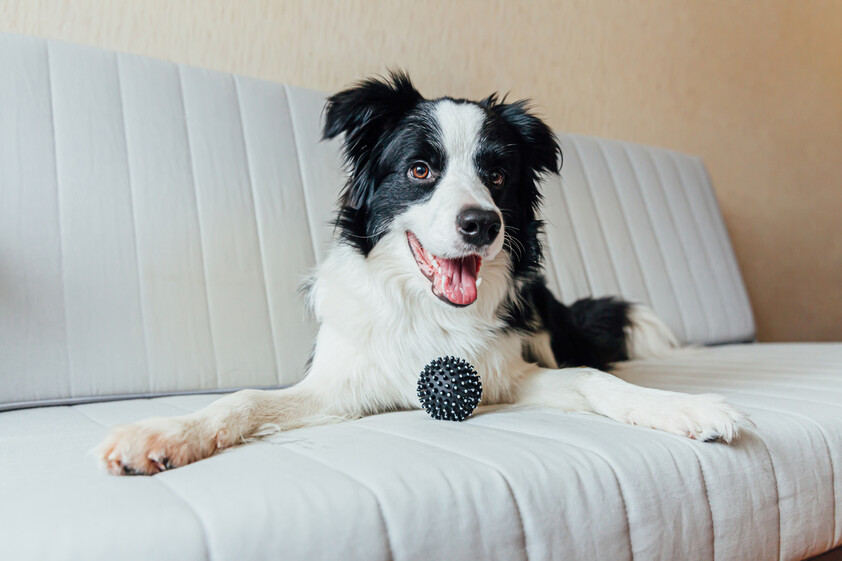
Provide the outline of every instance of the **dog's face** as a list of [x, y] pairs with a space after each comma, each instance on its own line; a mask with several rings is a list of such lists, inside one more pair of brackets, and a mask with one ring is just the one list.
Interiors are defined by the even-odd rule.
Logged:
[[494, 259], [506, 251], [515, 276], [525, 274], [536, 268], [541, 257], [535, 213], [540, 200], [535, 179], [542, 172], [558, 172], [560, 151], [550, 129], [527, 110], [524, 102], [498, 103], [495, 95], [479, 102], [444, 98], [426, 101], [414, 88], [405, 75], [393, 74], [390, 80], [369, 80], [331, 97], [326, 108], [324, 136], [330, 139], [344, 132], [345, 155], [351, 169], [348, 184], [341, 197], [337, 224], [341, 238], [367, 256], [386, 234], [398, 234], [406, 238], [406, 249], [438, 298], [454, 306], [468, 306], [477, 299], [477, 280], [482, 262]]

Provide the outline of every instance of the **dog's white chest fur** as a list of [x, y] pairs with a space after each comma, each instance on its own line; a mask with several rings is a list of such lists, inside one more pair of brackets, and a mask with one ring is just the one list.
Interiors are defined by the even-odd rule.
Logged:
[[[451, 355], [463, 358], [474, 365], [483, 380], [483, 403], [507, 401], [514, 390], [518, 372], [525, 364], [522, 359], [522, 337], [504, 330], [505, 326], [495, 313], [509, 286], [508, 265], [504, 255], [483, 264], [480, 271], [481, 282], [477, 302], [467, 308], [458, 308], [440, 301], [431, 294], [429, 283], [415, 268], [403, 235], [388, 234], [366, 259], [347, 245], [337, 244], [317, 272], [311, 299], [320, 326], [312, 367], [306, 383], [334, 387], [339, 383], [346, 395], [357, 395], [377, 401], [364, 406], [379, 411], [386, 402], [402, 408], [419, 407], [416, 392], [417, 377], [425, 365], [437, 357]], [[326, 375], [337, 379], [322, 380]]]

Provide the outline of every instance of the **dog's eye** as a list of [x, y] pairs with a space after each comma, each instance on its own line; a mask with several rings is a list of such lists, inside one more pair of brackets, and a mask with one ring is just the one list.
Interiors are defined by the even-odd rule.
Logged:
[[498, 186], [502, 186], [505, 181], [505, 174], [500, 170], [494, 170], [488, 174], [488, 179], [493, 185]]
[[419, 180], [423, 180], [429, 178], [430, 174], [430, 170], [428, 166], [421, 162], [419, 162], [412, 165], [409, 171], [410, 175], [414, 178]]

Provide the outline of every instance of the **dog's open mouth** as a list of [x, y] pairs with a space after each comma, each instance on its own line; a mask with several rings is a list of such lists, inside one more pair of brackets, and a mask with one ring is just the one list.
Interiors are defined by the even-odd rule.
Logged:
[[432, 293], [444, 301], [455, 306], [466, 306], [472, 304], [477, 298], [478, 274], [481, 263], [481, 257], [474, 254], [458, 258], [446, 258], [435, 256], [424, 248], [416, 236], [411, 232], [406, 233], [410, 248], [421, 273], [432, 283]]

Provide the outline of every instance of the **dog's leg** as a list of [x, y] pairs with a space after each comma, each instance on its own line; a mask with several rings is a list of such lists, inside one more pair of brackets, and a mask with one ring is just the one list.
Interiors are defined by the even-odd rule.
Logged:
[[167, 469], [181, 466], [207, 457], [222, 449], [237, 445], [260, 430], [265, 425], [274, 425], [282, 431], [308, 425], [321, 424], [348, 418], [348, 412], [334, 414], [316, 397], [317, 393], [300, 385], [285, 389], [268, 391], [244, 390], [222, 398], [195, 413], [177, 417], [153, 418], [112, 428], [96, 453], [109, 472], [116, 474], [153, 474]]
[[739, 436], [740, 427], [748, 421], [720, 396], [713, 394], [692, 395], [635, 386], [607, 373], [589, 368], [574, 368], [551, 370], [537, 368], [523, 376], [515, 403], [559, 408], [569, 411], [583, 411], [594, 412], [620, 422], [652, 428], [703, 441], [721, 440], [730, 442]]

